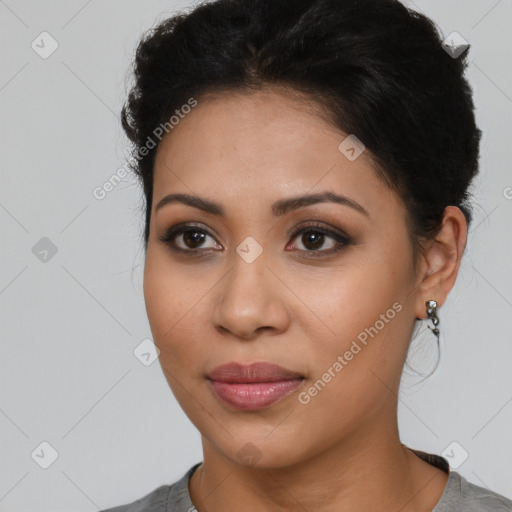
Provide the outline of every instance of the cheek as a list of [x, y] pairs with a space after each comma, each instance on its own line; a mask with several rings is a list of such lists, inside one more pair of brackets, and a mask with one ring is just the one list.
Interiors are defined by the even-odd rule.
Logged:
[[[390, 253], [377, 247], [359, 251], [354, 251], [327, 273], [325, 268], [305, 268], [300, 277], [291, 275], [289, 279], [293, 282], [293, 291], [302, 302], [303, 315], [296, 310], [296, 320], [307, 318], [310, 330], [316, 317], [316, 324], [323, 334], [316, 337], [324, 337], [329, 345], [334, 340], [351, 340], [378, 321], [379, 330], [389, 331], [391, 326], [400, 321], [396, 313], [397, 305], [393, 310], [393, 304], [398, 302], [403, 309], [411, 279], [407, 273], [408, 263], [397, 251]], [[386, 322], [383, 330], [382, 321]], [[382, 314], [384, 319], [379, 321]]]
[[155, 343], [164, 356], [166, 350], [167, 340], [172, 338], [177, 329], [182, 328], [184, 324], [181, 320], [186, 314], [186, 294], [179, 273], [172, 271], [171, 267], [159, 253], [158, 251], [148, 248], [144, 273], [144, 297], [148, 318]]
[[207, 432], [212, 428], [210, 424], [211, 418], [205, 411], [205, 404], [209, 403], [203, 389], [196, 388], [194, 384], [203, 379], [202, 371], [209, 356], [205, 348], [204, 321], [210, 314], [206, 307], [207, 301], [205, 296], [214, 284], [210, 279], [203, 277], [199, 278], [196, 272], [181, 272], [175, 264], [171, 265], [165, 255], [148, 249], [144, 277], [144, 294], [148, 318], [155, 344], [160, 351], [159, 362], [164, 376], [175, 398], [184, 412], [202, 433]]
[[408, 344], [409, 314], [405, 303], [410, 284], [406, 257], [400, 255], [399, 251], [391, 252], [374, 250], [366, 252], [373, 255], [363, 257], [358, 253], [357, 262], [347, 260], [326, 279], [324, 274], [321, 284], [312, 274], [301, 277], [299, 289], [294, 289], [300, 297], [307, 297], [306, 303], [319, 319], [312, 317], [310, 313], [302, 317], [314, 319], [307, 323], [303, 321], [301, 329], [309, 333], [304, 338], [309, 345], [304, 351], [310, 354], [311, 381], [318, 382], [322, 397], [317, 403], [326, 406], [331, 402], [332, 411], [353, 410], [362, 410], [373, 401], [374, 405], [388, 392], [385, 385], [392, 386], [400, 374]]
[[154, 338], [155, 343], [158, 343], [164, 336], [166, 332], [176, 323], [178, 312], [175, 307], [176, 302], [176, 298], [171, 295], [170, 290], [176, 289], [176, 284], [170, 275], [165, 271], [165, 267], [159, 264], [158, 259], [149, 252], [146, 261], [144, 275], [144, 297], [148, 318]]
[[204, 348], [204, 319], [209, 317], [207, 294], [214, 284], [213, 278], [194, 272], [183, 272], [174, 264], [170, 264], [168, 257], [157, 250], [148, 249], [144, 273], [144, 295], [147, 313], [154, 341], [160, 352], [160, 360], [163, 367], [178, 373], [184, 369], [192, 373], [198, 366], [199, 354]]

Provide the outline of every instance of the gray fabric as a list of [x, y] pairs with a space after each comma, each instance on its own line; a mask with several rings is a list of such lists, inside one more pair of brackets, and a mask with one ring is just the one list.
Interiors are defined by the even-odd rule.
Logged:
[[202, 463], [197, 463], [188, 470], [181, 479], [171, 485], [164, 485], [159, 487], [142, 498], [132, 503], [115, 507], [100, 511], [101, 512], [197, 512], [191, 500], [188, 488], [188, 483], [189, 479], [193, 473]]
[[501, 495], [482, 487], [476, 485], [468, 481], [457, 472], [450, 472], [448, 483], [440, 500], [432, 512], [512, 512], [512, 501]]
[[[439, 501], [432, 512], [512, 512], [512, 500], [487, 489], [469, 482], [457, 472], [450, 471], [448, 461], [444, 458], [433, 454], [412, 450], [426, 461], [449, 472], [449, 476], [446, 487]], [[201, 463], [197, 463], [188, 470], [181, 479], [171, 485], [164, 485], [156, 489], [142, 498], [132, 503], [104, 510], [99, 512], [197, 512], [191, 500], [188, 488], [188, 480]]]

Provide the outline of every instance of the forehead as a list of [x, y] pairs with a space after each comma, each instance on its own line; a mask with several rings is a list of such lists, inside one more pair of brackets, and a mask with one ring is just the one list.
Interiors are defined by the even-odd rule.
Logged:
[[[286, 156], [289, 161], [300, 148], [302, 156], [310, 154], [315, 148], [325, 150], [328, 140], [320, 147], [317, 142], [328, 134], [336, 141], [344, 135], [321, 119], [319, 107], [296, 92], [286, 95], [285, 90], [280, 88], [276, 90], [265, 89], [247, 94], [224, 92], [222, 94], [208, 95], [197, 100], [197, 106], [184, 116], [163, 139], [158, 149], [157, 160], [161, 153], [179, 153], [174, 162], [181, 161], [181, 156], [190, 159], [200, 159], [202, 155], [216, 154], [219, 158], [237, 157], [250, 160], [246, 164], [269, 161]], [[191, 149], [200, 145], [201, 153], [190, 153]], [[264, 152], [256, 153], [258, 148], [265, 148]]]
[[288, 93], [285, 89], [267, 90], [249, 93], [229, 93], [197, 99], [198, 103], [160, 142], [155, 160], [154, 205], [165, 195], [172, 192], [180, 192], [224, 199], [227, 204], [242, 200], [246, 204], [272, 202], [285, 196], [328, 190], [358, 197], [361, 202], [374, 202], [391, 192], [383, 187], [374, 170], [371, 158], [364, 152], [352, 162], [340, 151], [339, 146], [348, 136], [326, 121], [318, 106], [297, 93]]

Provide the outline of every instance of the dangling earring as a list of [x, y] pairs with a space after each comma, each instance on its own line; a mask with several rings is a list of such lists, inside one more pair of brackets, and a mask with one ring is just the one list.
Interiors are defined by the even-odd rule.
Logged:
[[429, 300], [425, 302], [426, 308], [427, 318], [431, 320], [434, 327], [427, 326], [432, 330], [433, 334], [437, 337], [438, 344], [439, 340], [440, 332], [437, 326], [439, 325], [439, 319], [437, 315], [437, 308], [438, 306], [436, 300]]

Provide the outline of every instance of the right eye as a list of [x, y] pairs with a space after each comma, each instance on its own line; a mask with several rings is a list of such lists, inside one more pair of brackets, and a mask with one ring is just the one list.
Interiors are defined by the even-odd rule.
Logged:
[[[167, 245], [172, 250], [188, 253], [196, 253], [206, 251], [221, 249], [223, 247], [218, 244], [210, 233], [204, 229], [200, 228], [193, 224], [181, 224], [170, 228], [169, 228], [163, 236], [159, 237], [159, 240]], [[209, 236], [213, 241], [213, 245], [203, 248], [202, 246]]]

